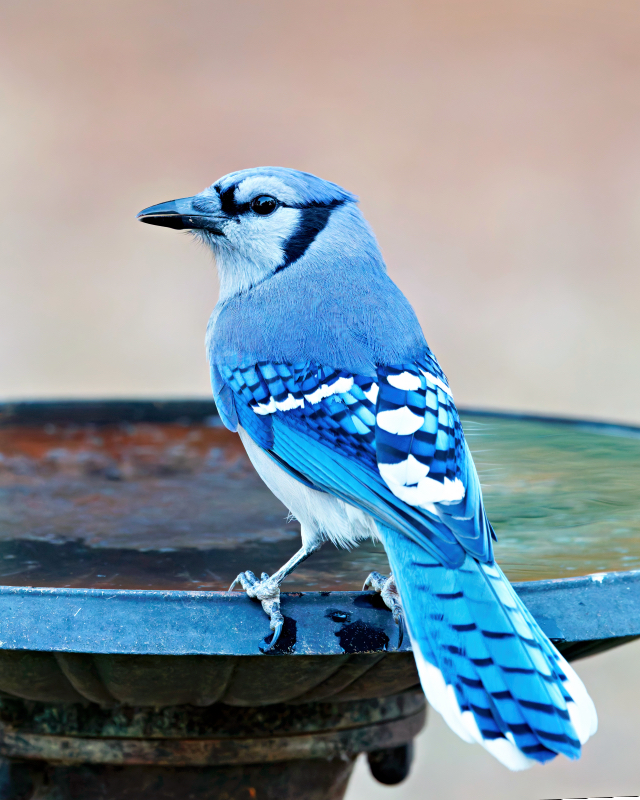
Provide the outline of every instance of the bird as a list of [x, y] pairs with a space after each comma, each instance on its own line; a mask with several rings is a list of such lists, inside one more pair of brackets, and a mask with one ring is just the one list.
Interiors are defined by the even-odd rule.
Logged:
[[479, 480], [447, 378], [430, 349], [412, 306], [389, 276], [379, 246], [352, 193], [312, 174], [282, 167], [256, 167], [230, 173], [196, 195], [151, 206], [138, 213], [141, 222], [190, 232], [213, 251], [219, 276], [220, 296], [207, 326], [206, 343], [214, 398], [224, 426], [237, 432], [257, 473], [300, 523], [302, 546], [275, 574], [243, 572], [236, 579], [250, 598], [260, 601], [270, 620], [272, 648], [281, 632], [280, 587], [284, 579], [326, 541], [348, 548], [370, 537], [383, 544], [392, 574], [371, 573], [364, 586], [380, 593], [398, 625], [398, 641], [407, 630], [425, 697], [463, 741], [479, 743], [505, 766], [515, 771], [563, 755], [574, 760], [597, 727], [596, 709], [581, 680], [542, 631], [494, 559], [495, 534], [484, 508]]

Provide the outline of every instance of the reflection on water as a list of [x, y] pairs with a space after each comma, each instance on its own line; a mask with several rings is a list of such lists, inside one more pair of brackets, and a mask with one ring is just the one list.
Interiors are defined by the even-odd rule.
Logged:
[[[165, 424], [8, 426], [0, 429], [0, 583], [7, 585], [59, 586], [144, 589], [226, 589], [240, 569], [273, 572], [299, 547], [299, 528], [255, 474], [235, 435], [213, 424]], [[488, 512], [498, 534], [497, 556], [507, 575], [517, 581], [640, 568], [640, 433], [621, 429], [465, 414], [463, 422], [483, 486]], [[328, 543], [287, 581], [286, 589], [359, 589], [370, 570], [389, 570], [382, 547], [365, 542], [352, 552], [338, 551]]]
[[640, 432], [611, 426], [579, 425], [465, 415], [465, 431], [478, 468], [488, 513], [498, 535], [497, 558], [507, 575], [514, 580], [528, 580], [640, 568]]

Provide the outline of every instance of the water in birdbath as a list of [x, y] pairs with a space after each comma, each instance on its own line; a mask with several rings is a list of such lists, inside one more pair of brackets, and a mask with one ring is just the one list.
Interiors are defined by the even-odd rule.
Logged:
[[[0, 429], [0, 585], [131, 589], [224, 590], [241, 569], [273, 572], [299, 547], [299, 526], [286, 520], [286, 511], [256, 476], [237, 438], [212, 419], [211, 424], [147, 423], [99, 425], [6, 425]], [[640, 433], [626, 429], [469, 414], [462, 415], [465, 431], [477, 465], [489, 515], [498, 534], [497, 557], [510, 579], [531, 580], [640, 568]], [[389, 571], [382, 546], [367, 542], [352, 551], [339, 551], [329, 544], [302, 565], [284, 585], [288, 590], [359, 589], [370, 570]]]
[[621, 427], [481, 416], [469, 414], [464, 417], [464, 428], [479, 473], [488, 514], [498, 535], [496, 558], [511, 580], [534, 580], [640, 568], [640, 431]]

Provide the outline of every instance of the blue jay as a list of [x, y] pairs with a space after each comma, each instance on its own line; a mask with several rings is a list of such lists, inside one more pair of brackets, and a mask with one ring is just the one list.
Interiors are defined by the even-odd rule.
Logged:
[[493, 530], [484, 510], [479, 481], [445, 374], [430, 350], [411, 305], [389, 277], [376, 241], [351, 192], [313, 175], [285, 168], [262, 167], [231, 173], [197, 195], [149, 207], [138, 214], [142, 222], [190, 231], [213, 249], [220, 277], [220, 298], [209, 322], [206, 340], [214, 397], [225, 426], [239, 433], [251, 461], [266, 484], [301, 523], [302, 548], [273, 575], [244, 572], [236, 578], [250, 597], [260, 600], [271, 621], [273, 647], [282, 627], [279, 587], [286, 576], [326, 541], [349, 547], [370, 536], [383, 542], [393, 576], [370, 575], [365, 585], [379, 591], [400, 627], [406, 624], [424, 691], [429, 702], [464, 740], [479, 743], [506, 766], [515, 770], [562, 755], [575, 759], [597, 726], [596, 710], [580, 679], [543, 633], [493, 559]]

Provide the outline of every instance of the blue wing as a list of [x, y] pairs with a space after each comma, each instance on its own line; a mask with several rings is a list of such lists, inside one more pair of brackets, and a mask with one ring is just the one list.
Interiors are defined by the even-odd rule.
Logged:
[[467, 552], [483, 560], [492, 559], [491, 530], [483, 509], [477, 475], [463, 437], [461, 424], [444, 374], [430, 352], [418, 362], [379, 368], [376, 378], [352, 374], [309, 362], [286, 364], [263, 362], [246, 366], [213, 368], [214, 390], [224, 423], [233, 428], [240, 424], [258, 445], [294, 477], [319, 490], [329, 492], [371, 514], [378, 522], [400, 530], [450, 567], [460, 566]]

